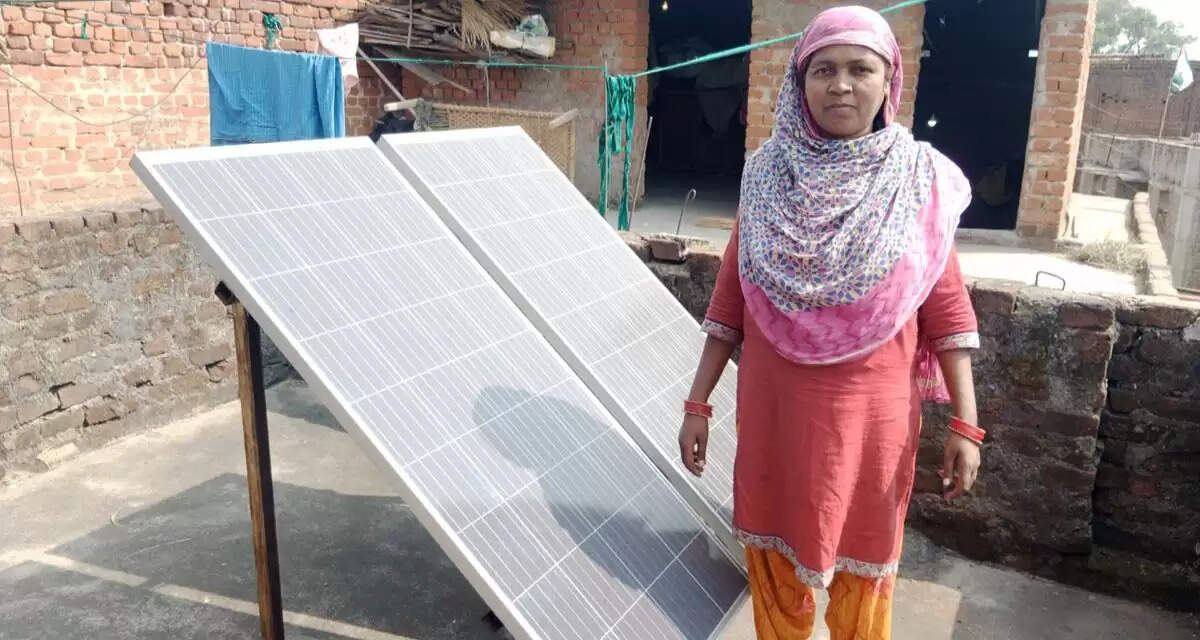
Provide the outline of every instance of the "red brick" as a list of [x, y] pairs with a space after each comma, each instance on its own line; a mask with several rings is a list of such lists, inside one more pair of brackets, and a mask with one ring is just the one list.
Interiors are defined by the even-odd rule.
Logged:
[[1074, 49], [1070, 50], [1065, 50], [1061, 52], [1061, 59], [1066, 63], [1079, 65], [1082, 69], [1082, 65], [1084, 58], [1084, 54], [1082, 50], [1078, 49]]
[[30, 22], [21, 20], [19, 20], [8, 23], [7, 31], [10, 35], [27, 36], [35, 34], [34, 24]]
[[1057, 91], [1076, 94], [1080, 91], [1080, 80], [1076, 79], [1059, 79], [1052, 82], [1057, 82]]
[[36, 148], [65, 148], [68, 144], [68, 139], [64, 136], [47, 136], [45, 137], [36, 137], [31, 140], [31, 145]]
[[1048, 41], [1050, 47], [1077, 50], [1082, 50], [1084, 47], [1084, 35], [1070, 34], [1072, 35], [1050, 35]]
[[90, 65], [107, 66], [119, 66], [122, 60], [120, 56], [110, 53], [92, 53], [85, 56], [84, 60], [86, 64]]
[[[55, 66], [80, 66], [83, 62], [83, 56], [77, 52], [65, 53], [54, 52], [46, 54], [46, 63]], [[69, 41], [65, 41], [69, 46]]]
[[45, 63], [45, 56], [41, 51], [27, 50], [14, 50], [9, 52], [9, 59], [11, 63], [18, 65], [24, 65], [39, 66]]
[[1067, 139], [1071, 137], [1072, 131], [1070, 127], [1054, 124], [1036, 124], [1033, 128], [1033, 135], [1053, 139]]
[[1052, 62], [1046, 65], [1046, 77], [1049, 79], [1071, 79], [1081, 77], [1083, 70], [1082, 61], [1076, 63]]

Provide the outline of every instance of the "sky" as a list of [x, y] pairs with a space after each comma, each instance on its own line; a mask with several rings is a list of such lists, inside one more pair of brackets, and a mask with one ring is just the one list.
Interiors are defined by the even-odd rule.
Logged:
[[1182, 24], [1186, 33], [1197, 36], [1198, 41], [1189, 46], [1188, 55], [1189, 60], [1200, 60], [1200, 0], [1131, 0], [1134, 5], [1146, 8], [1153, 12], [1162, 20], [1172, 20]]

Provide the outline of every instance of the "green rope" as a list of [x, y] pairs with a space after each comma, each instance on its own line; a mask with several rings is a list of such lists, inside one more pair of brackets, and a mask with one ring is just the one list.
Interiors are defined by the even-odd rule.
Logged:
[[610, 160], [612, 155], [623, 154], [623, 187], [618, 216], [618, 229], [629, 230], [629, 185], [635, 118], [636, 79], [630, 76], [611, 76], [605, 73], [606, 100], [606, 112], [599, 142], [600, 192], [598, 211], [604, 217], [607, 212], [607, 198], [610, 179]]
[[[658, 67], [630, 75], [610, 76], [605, 70], [607, 105], [604, 125], [600, 134], [598, 160], [601, 174], [599, 211], [602, 216], [606, 214], [609, 179], [609, 161], [612, 155], [624, 152], [624, 172], [618, 229], [628, 231], [629, 176], [635, 115], [635, 91], [637, 79], [655, 74], [738, 55], [755, 50], [798, 39], [805, 35], [802, 31], [793, 34], [723, 50], [666, 66]], [[928, 0], [907, 0], [879, 11], [885, 14], [926, 3]], [[625, 123], [625, 139], [623, 145], [617, 138], [617, 127]]]
[[81, 33], [81, 39], [87, 40], [87, 34], [88, 18], [85, 16], [82, 22]]
[[[804, 35], [803, 31], [783, 36], [768, 40], [736, 47], [708, 54], [673, 64], [646, 70], [632, 75], [632, 77], [637, 78], [670, 71], [697, 64], [701, 64], [746, 53], [755, 50], [798, 39]], [[879, 11], [880, 15], [897, 11], [920, 4], [924, 4], [929, 0], [907, 0]]]
[[262, 23], [266, 31], [266, 49], [273, 49], [275, 41], [282, 28], [282, 24], [278, 17], [271, 13], [263, 12]]

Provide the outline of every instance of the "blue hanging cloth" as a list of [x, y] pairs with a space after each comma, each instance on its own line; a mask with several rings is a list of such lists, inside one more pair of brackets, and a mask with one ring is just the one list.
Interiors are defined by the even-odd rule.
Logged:
[[210, 42], [206, 44], [210, 103], [210, 139], [213, 146], [235, 144], [340, 137], [345, 136], [345, 112], [342, 73], [339, 59], [329, 56], [273, 51]]

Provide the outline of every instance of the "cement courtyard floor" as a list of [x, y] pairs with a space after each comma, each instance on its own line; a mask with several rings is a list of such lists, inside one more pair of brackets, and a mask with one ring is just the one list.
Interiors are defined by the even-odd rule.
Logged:
[[[137, 435], [65, 462], [51, 471], [18, 479], [0, 491], [0, 639], [256, 638], [255, 590], [238, 405], [228, 404], [192, 418]], [[390, 481], [370, 463], [301, 382], [287, 382], [268, 391], [284, 602], [289, 638], [446, 639], [482, 640], [500, 637], [481, 620], [487, 608], [392, 491]], [[894, 637], [900, 640], [1122, 640], [1140, 638], [1167, 640], [1200, 639], [1200, 623], [1192, 617], [1091, 593], [962, 559], [910, 531], [895, 604]], [[750, 612], [743, 609], [724, 638], [743, 640], [754, 638]]]
[[[1062, 252], [1039, 250], [1020, 246], [1016, 235], [1011, 232], [965, 230], [960, 232], [957, 244], [962, 270], [968, 277], [1016, 281], [1028, 285], [1037, 284], [1082, 293], [1128, 295], [1139, 293], [1135, 275], [1095, 267], [1075, 261]], [[630, 231], [645, 235], [664, 233], [673, 235], [678, 227], [680, 235], [706, 240], [716, 250], [723, 250], [728, 240], [737, 208], [738, 194], [737, 181], [729, 178], [713, 183], [697, 182], [697, 197], [681, 218], [682, 199], [691, 185], [683, 176], [669, 176], [648, 184], [644, 202], [633, 213]], [[1126, 217], [1127, 200], [1074, 193], [1071, 206], [1077, 233], [1072, 239], [1084, 243], [1108, 240], [1127, 241]], [[617, 226], [617, 212], [611, 209], [607, 215], [611, 225]]]

